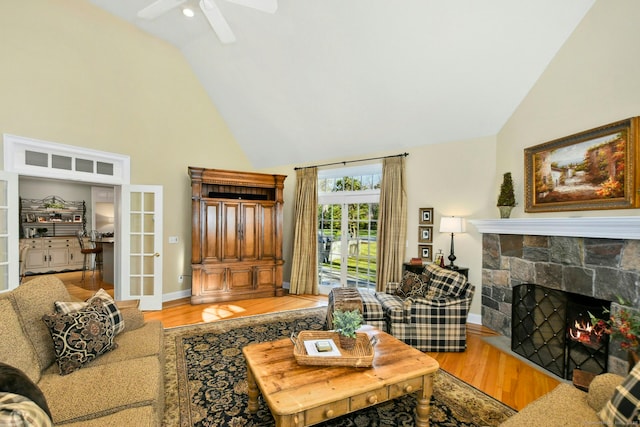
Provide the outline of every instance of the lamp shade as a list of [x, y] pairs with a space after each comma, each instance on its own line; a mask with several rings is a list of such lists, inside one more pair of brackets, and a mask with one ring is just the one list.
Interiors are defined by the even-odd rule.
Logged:
[[455, 233], [460, 233], [464, 231], [463, 226], [463, 218], [459, 217], [442, 217], [440, 223], [440, 232]]

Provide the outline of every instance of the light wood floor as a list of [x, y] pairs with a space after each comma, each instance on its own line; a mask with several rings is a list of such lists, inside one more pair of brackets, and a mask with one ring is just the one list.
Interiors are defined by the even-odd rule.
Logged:
[[[559, 381], [555, 378], [486, 342], [483, 338], [498, 335], [493, 331], [480, 325], [468, 324], [468, 349], [461, 353], [427, 353], [440, 363], [441, 368], [517, 410], [522, 408], [532, 401], [555, 388]], [[327, 306], [327, 296], [297, 295], [289, 295], [283, 297], [254, 299], [215, 304], [191, 305], [187, 299], [166, 303], [162, 311], [146, 312], [145, 319], [158, 319], [163, 321], [165, 327], [172, 327], [285, 310]], [[80, 272], [56, 274], [64, 281], [72, 295], [85, 299], [102, 287], [113, 295], [113, 286], [100, 282], [99, 277], [93, 277], [89, 273], [83, 285]]]

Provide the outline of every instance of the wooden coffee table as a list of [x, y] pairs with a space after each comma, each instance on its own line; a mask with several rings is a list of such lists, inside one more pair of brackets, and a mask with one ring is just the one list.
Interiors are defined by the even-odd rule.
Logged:
[[251, 413], [258, 411], [258, 389], [262, 394], [279, 427], [299, 427], [312, 425], [389, 400], [414, 392], [419, 391], [416, 412], [416, 426], [429, 426], [430, 401], [433, 387], [433, 376], [440, 366], [435, 359], [383, 332], [368, 327], [360, 331], [379, 338], [374, 348], [375, 354], [372, 367], [366, 368], [299, 365], [294, 357], [292, 340], [288, 339], [249, 345], [242, 349], [247, 362], [248, 408]]

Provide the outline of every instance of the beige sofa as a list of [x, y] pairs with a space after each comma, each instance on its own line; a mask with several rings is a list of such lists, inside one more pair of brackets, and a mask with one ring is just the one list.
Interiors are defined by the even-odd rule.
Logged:
[[499, 426], [503, 427], [524, 427], [555, 426], [574, 427], [597, 426], [602, 425], [598, 413], [612, 397], [617, 386], [625, 379], [615, 374], [608, 373], [596, 376], [589, 386], [588, 392], [582, 391], [568, 383], [562, 383], [550, 392], [532, 402], [515, 415]]
[[124, 307], [120, 310], [125, 322], [125, 330], [115, 337], [116, 348], [100, 356], [82, 368], [67, 375], [60, 375], [50, 333], [42, 318], [43, 314], [54, 313], [54, 301], [73, 301], [63, 283], [54, 276], [40, 276], [25, 282], [12, 291], [0, 294], [0, 361], [22, 370], [42, 391], [46, 399], [55, 425], [94, 427], [135, 425], [140, 426], [161, 426], [164, 410], [164, 333], [161, 321], [145, 321], [141, 312], [135, 307]]

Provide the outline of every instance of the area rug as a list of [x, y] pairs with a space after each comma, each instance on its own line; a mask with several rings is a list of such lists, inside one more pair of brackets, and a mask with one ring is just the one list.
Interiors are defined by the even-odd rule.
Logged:
[[[323, 329], [326, 308], [314, 308], [238, 318], [203, 324], [169, 329], [165, 330], [166, 361], [165, 375], [166, 389], [164, 427], [210, 426], [259, 427], [275, 426], [274, 421], [264, 401], [259, 399], [259, 410], [254, 415], [247, 411], [247, 399], [246, 368], [241, 348], [249, 344], [289, 337], [292, 332]], [[514, 410], [440, 369], [435, 376], [430, 418], [431, 426], [495, 426], [515, 414]], [[409, 395], [319, 424], [322, 427], [352, 427], [413, 426], [416, 401], [414, 395]]]

